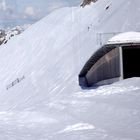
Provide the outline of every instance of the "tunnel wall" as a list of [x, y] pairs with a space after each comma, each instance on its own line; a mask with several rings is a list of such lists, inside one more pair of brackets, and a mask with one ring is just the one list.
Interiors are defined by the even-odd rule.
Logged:
[[108, 82], [107, 80], [113, 79], [115, 78], [120, 77], [120, 59], [119, 48], [116, 48], [112, 50], [99, 59], [92, 67], [87, 73], [86, 76], [86, 81], [87, 79], [88, 86], [92, 86], [92, 85], [96, 84], [101, 81], [106, 80], [106, 82]]

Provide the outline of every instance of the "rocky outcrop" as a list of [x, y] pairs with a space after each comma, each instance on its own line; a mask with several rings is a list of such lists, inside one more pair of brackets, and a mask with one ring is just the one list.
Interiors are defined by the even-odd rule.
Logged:
[[94, 2], [94, 3], [98, 0], [84, 0], [82, 4], [79, 6], [84, 7], [86, 7], [84, 6], [91, 4], [89, 3]]
[[17, 26], [13, 28], [9, 29], [0, 29], [0, 45], [5, 44], [13, 37], [20, 34], [21, 33], [29, 27], [31, 25], [23, 25], [21, 26]]
[[6, 35], [4, 30], [0, 30], [0, 45], [3, 44], [3, 43], [5, 39], [5, 37]]

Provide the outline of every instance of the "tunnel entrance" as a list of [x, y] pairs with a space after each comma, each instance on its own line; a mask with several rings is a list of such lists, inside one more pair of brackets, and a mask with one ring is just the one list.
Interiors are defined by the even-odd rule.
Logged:
[[123, 75], [124, 77], [123, 76], [124, 79], [134, 77], [140, 77], [140, 46], [130, 46], [132, 47], [128, 46], [126, 46], [122, 48], [123, 52], [122, 50], [123, 56]]

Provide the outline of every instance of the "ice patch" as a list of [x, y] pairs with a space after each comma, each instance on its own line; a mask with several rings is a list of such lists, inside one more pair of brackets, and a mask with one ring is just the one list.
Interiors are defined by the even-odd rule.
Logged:
[[68, 132], [77, 131], [86, 130], [90, 130], [95, 129], [95, 126], [92, 125], [87, 123], [79, 123], [72, 125], [68, 126], [63, 130], [58, 133]]

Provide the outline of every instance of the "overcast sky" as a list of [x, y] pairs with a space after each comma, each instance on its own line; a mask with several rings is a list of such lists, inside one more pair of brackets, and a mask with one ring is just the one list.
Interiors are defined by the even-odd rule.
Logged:
[[58, 8], [66, 6], [75, 6], [80, 4], [82, 0], [0, 0], [0, 19], [1, 21], [8, 20], [24, 19], [33, 20], [37, 20], [45, 16], [49, 13]]

